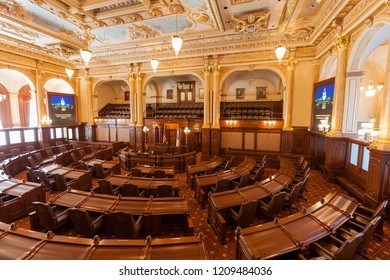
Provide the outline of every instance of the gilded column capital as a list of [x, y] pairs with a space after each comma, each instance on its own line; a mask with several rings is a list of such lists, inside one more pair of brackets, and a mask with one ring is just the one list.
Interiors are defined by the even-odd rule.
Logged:
[[294, 71], [297, 65], [297, 61], [295, 57], [290, 57], [288, 62], [287, 65], [287, 71]]
[[135, 80], [136, 76], [137, 75], [133, 72], [130, 72], [128, 75], [128, 79], [131, 80]]
[[43, 79], [45, 75], [45, 73], [42, 69], [39, 69], [35, 70], [35, 77], [39, 79]]
[[212, 73], [213, 71], [214, 75], [219, 75], [220, 73], [220, 66], [213, 66], [212, 69]]
[[206, 65], [203, 69], [203, 72], [204, 76], [209, 76], [212, 70], [211, 67], [207, 66]]
[[339, 51], [343, 50], [348, 48], [350, 44], [350, 36], [344, 36], [338, 35], [335, 40], [334, 44], [338, 50]]

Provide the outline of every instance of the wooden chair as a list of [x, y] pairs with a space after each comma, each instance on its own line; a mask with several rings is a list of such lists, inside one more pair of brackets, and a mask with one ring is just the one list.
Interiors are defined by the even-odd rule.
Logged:
[[117, 211], [109, 213], [109, 218], [115, 237], [125, 239], [134, 239], [138, 237], [141, 232], [143, 228], [143, 217], [139, 215], [136, 221], [131, 213]]
[[249, 200], [251, 201], [247, 201], [241, 205], [238, 212], [233, 208], [230, 208], [231, 219], [235, 225], [244, 228], [249, 226], [254, 223], [253, 222], [256, 215], [256, 213], [258, 202], [255, 200]]
[[270, 203], [267, 203], [261, 200], [258, 201], [258, 208], [260, 213], [267, 218], [272, 218], [280, 214], [281, 211], [285, 200], [286, 192], [279, 192], [275, 194], [274, 194], [269, 202]]
[[36, 183], [40, 183], [40, 181], [36, 173], [38, 171], [33, 170], [31, 167], [27, 166], [26, 167], [26, 177], [27, 181]]
[[40, 164], [33, 159], [32, 156], [28, 156], [29, 167], [34, 170], [36, 170], [40, 168]]
[[292, 214], [292, 210], [298, 211], [298, 208], [296, 207], [296, 203], [297, 205], [299, 201], [299, 194], [300, 194], [303, 183], [304, 182], [300, 182], [296, 184], [294, 184], [291, 188], [290, 187], [286, 193], [285, 200], [283, 206], [287, 208], [289, 210], [290, 214]]
[[135, 177], [143, 177], [142, 171], [140, 169], [134, 168], [132, 169], [131, 170], [131, 175]]
[[55, 184], [55, 189], [61, 191], [67, 190], [69, 188], [74, 188], [77, 183], [77, 181], [75, 180], [66, 180], [64, 176], [61, 174], [56, 174], [56, 173], [51, 176], [53, 177]]
[[166, 172], [163, 170], [155, 170], [153, 173], [153, 177], [156, 178], [166, 178]]
[[264, 175], [264, 166], [259, 166], [261, 167], [258, 167], [254, 175], [251, 174], [249, 179], [249, 183], [252, 184], [253, 184], [262, 180]]
[[346, 240], [359, 233], [363, 233], [363, 239], [358, 247], [356, 252], [360, 255], [367, 259], [368, 259], [367, 252], [366, 250], [372, 237], [382, 218], [381, 216], [376, 216], [364, 227], [350, 220], [340, 228], [338, 229], [337, 233], [337, 237], [342, 240]]
[[[388, 200], [384, 200], [378, 205], [376, 209], [371, 209], [364, 206], [359, 205], [355, 212], [354, 212], [352, 220], [356, 223], [364, 227], [373, 219], [378, 216], [383, 216], [386, 208], [388, 204]], [[378, 237], [381, 241], [381, 239], [383, 235], [383, 220], [382, 218], [374, 233], [374, 236]]]
[[145, 192], [146, 191], [141, 191], [140, 193], [138, 186], [135, 185], [130, 183], [124, 183], [120, 188], [120, 192], [123, 196], [132, 197], [143, 197]]
[[111, 181], [103, 179], [99, 179], [98, 182], [99, 188], [101, 193], [103, 194], [114, 195], [118, 195], [120, 191], [120, 187], [113, 188]]
[[36, 150], [34, 146], [32, 145], [27, 145], [26, 148], [27, 151], [32, 152]]
[[103, 227], [103, 219], [104, 215], [103, 214], [96, 216], [90, 215], [86, 210], [75, 208], [70, 208], [69, 211], [69, 215], [73, 225], [73, 227], [76, 233], [80, 235], [88, 237], [92, 237], [96, 235]]
[[175, 196], [174, 193], [173, 189], [171, 185], [158, 185], [157, 188], [157, 196], [160, 197], [171, 197]]
[[321, 256], [328, 257], [334, 260], [351, 260], [355, 254], [356, 250], [362, 241], [363, 237], [363, 233], [359, 233], [344, 241], [339, 239], [333, 235], [331, 235], [318, 241], [313, 244], [313, 252], [315, 257]]
[[0, 161], [4, 161], [6, 158], [6, 156], [4, 152], [0, 152]]
[[211, 191], [214, 192], [218, 192], [225, 191], [229, 190], [230, 186], [230, 181], [227, 179], [222, 179], [218, 180], [215, 186], [210, 187]]
[[95, 163], [94, 166], [94, 170], [96, 178], [103, 179], [107, 177], [107, 176], [111, 174], [112, 170], [110, 169], [105, 169], [101, 164], [97, 163]]
[[240, 188], [248, 185], [249, 184], [250, 174], [251, 176], [250, 172], [247, 172], [243, 174], [242, 175], [239, 182], [234, 181], [230, 182], [232, 183], [234, 188]]
[[10, 153], [12, 157], [15, 157], [19, 155], [20, 153], [21, 155], [21, 150], [18, 148], [12, 148], [14, 149], [10, 149]]
[[45, 172], [40, 170], [37, 170], [36, 173], [39, 179], [40, 183], [42, 183], [44, 186], [45, 190], [51, 192], [55, 189], [56, 185], [53, 177], [49, 178]]
[[69, 220], [69, 215], [68, 209], [64, 210], [60, 210], [55, 206], [51, 206], [48, 204], [41, 202], [36, 202], [32, 202], [32, 203], [38, 217], [40, 224], [45, 230], [49, 230], [54, 231], [60, 227], [66, 224]]
[[45, 151], [48, 158], [50, 158], [54, 156], [54, 153], [52, 149], [51, 148], [47, 148]]

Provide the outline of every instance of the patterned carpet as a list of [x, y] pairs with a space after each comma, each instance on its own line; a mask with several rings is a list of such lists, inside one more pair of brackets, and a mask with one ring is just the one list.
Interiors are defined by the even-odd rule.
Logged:
[[[194, 223], [195, 227], [194, 234], [203, 233], [209, 260], [230, 260], [235, 259], [235, 255], [234, 226], [229, 226], [226, 236], [226, 245], [221, 245], [215, 233], [207, 221], [208, 212], [207, 208], [202, 210], [194, 197], [194, 192], [186, 183], [186, 173], [178, 174], [180, 185], [180, 191], [187, 199], [190, 211], [190, 215]], [[345, 192], [336, 184], [330, 184], [323, 179], [319, 171], [311, 170], [308, 185], [308, 192], [304, 193], [309, 202], [301, 201], [301, 207], [308, 207], [327, 195], [334, 188], [338, 193]], [[368, 249], [369, 258], [376, 260], [390, 260], [390, 228], [387, 218], [384, 224], [384, 236], [380, 242], [377, 238], [373, 238]], [[175, 237], [182, 235], [182, 229], [177, 227], [166, 227], [159, 237], [155, 236], [152, 238]], [[29, 222], [26, 217], [17, 221], [18, 226], [22, 227], [29, 228]], [[60, 234], [73, 236], [74, 234], [71, 228], [65, 228], [64, 231], [56, 233]], [[275, 170], [265, 168], [265, 176], [267, 177], [273, 174]], [[25, 179], [25, 173], [22, 173], [17, 176], [20, 179]], [[289, 215], [289, 211], [283, 211], [281, 217]], [[254, 224], [259, 224], [266, 221], [257, 219]], [[49, 198], [56, 194], [48, 194], [48, 200]], [[123, 175], [128, 172], [123, 171]], [[96, 185], [96, 180], [92, 183]], [[112, 238], [103, 236], [103, 238]]]

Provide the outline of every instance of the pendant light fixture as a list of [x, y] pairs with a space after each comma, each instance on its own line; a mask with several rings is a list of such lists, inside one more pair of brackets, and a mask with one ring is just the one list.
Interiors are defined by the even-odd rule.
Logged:
[[183, 41], [180, 35], [178, 35], [178, 25], [177, 12], [176, 14], [176, 34], [172, 36], [172, 44], [176, 57], [178, 56], [183, 43]]
[[72, 69], [66, 68], [65, 71], [69, 79], [71, 80], [74, 73], [74, 70]]
[[154, 59], [151, 59], [150, 63], [154, 73], [155, 75], [159, 64], [159, 61], [158, 60], [153, 58]]
[[283, 58], [286, 51], [286, 47], [284, 45], [280, 45], [275, 49], [275, 53], [278, 59], [279, 64], [280, 64]]
[[[361, 86], [360, 89], [361, 92], [364, 92], [367, 97], [374, 97], [377, 92], [381, 92], [384, 86], [383, 83], [379, 83], [375, 86], [374, 87], [373, 72], [374, 72], [373, 67], [375, 66], [372, 66], [371, 72], [370, 75], [369, 83], [367, 87]], [[375, 50], [373, 53], [373, 65], [375, 64]]]

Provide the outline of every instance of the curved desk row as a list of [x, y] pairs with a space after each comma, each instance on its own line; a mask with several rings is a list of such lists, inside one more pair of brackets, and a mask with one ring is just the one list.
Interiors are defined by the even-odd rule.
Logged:
[[207, 256], [203, 240], [194, 236], [175, 238], [151, 239], [149, 236], [145, 241], [141, 240], [131, 240], [105, 239], [101, 240], [97, 238], [92, 239], [53, 235], [33, 231], [6, 224], [0, 222], [0, 249], [0, 260], [14, 260], [18, 259], [29, 260], [145, 260], [206, 260]]
[[144, 153], [136, 153], [130, 150], [120, 150], [118, 155], [121, 163], [121, 166], [127, 170], [129, 170], [135, 167], [139, 164], [143, 165], [160, 166], [173, 166], [176, 173], [177, 172], [185, 172], [187, 165], [192, 165], [196, 163], [196, 153], [195, 151], [182, 154], [166, 155], [160, 155]]
[[214, 169], [218, 167], [223, 164], [224, 160], [223, 158], [218, 156], [214, 156], [210, 161], [193, 165], [189, 165], [187, 168], [187, 184], [192, 188], [190, 189], [194, 189], [195, 180], [195, 176], [199, 176], [200, 174], [204, 174], [207, 170]]
[[236, 244], [236, 259], [269, 259], [291, 252], [302, 249], [312, 243], [330, 234], [346, 222], [353, 214], [358, 206], [358, 202], [352, 198], [341, 194], [330, 193], [319, 202], [308, 208], [304, 212], [300, 212], [272, 222], [237, 230]]
[[119, 175], [111, 174], [104, 179], [110, 181], [112, 185], [116, 187], [120, 187], [127, 183], [136, 185], [140, 190], [145, 190], [146, 192], [144, 196], [149, 196], [156, 192], [158, 185], [170, 185], [175, 193], [175, 196], [179, 196], [180, 183], [177, 177], [171, 178], [153, 178], [128, 176], [124, 175]]
[[207, 198], [207, 195], [209, 191], [209, 187], [214, 185], [221, 179], [227, 179], [230, 181], [240, 178], [244, 174], [252, 171], [256, 164], [256, 162], [253, 158], [245, 156], [244, 160], [238, 165], [228, 170], [211, 174], [196, 176], [195, 181], [196, 182], [195, 187], [195, 197], [199, 203], [203, 208], [204, 203]]
[[22, 217], [26, 215], [30, 212], [34, 210], [32, 203], [34, 201], [40, 201], [45, 202], [46, 200], [45, 192], [43, 188], [40, 184], [13, 179], [0, 179], [0, 221], [5, 222], [9, 222]]
[[71, 208], [73, 207], [99, 213], [109, 213], [113, 211], [121, 211], [130, 213], [134, 215], [140, 215], [144, 216], [144, 231], [145, 235], [152, 235], [161, 232], [164, 221], [171, 223], [180, 224], [188, 235], [193, 235], [194, 226], [189, 214], [189, 208], [186, 199], [182, 197], [156, 198], [149, 198], [127, 197], [91, 193], [75, 190], [69, 190], [61, 193], [49, 201], [50, 205], [56, 205], [60, 207]]
[[281, 162], [281, 165], [278, 171], [271, 177], [255, 184], [232, 190], [215, 193], [211, 193], [208, 198], [209, 207], [208, 215], [208, 219], [212, 227], [218, 236], [221, 243], [225, 243], [226, 221], [229, 217], [228, 212], [223, 210], [238, 206], [239, 206], [243, 203], [250, 200], [259, 200], [271, 196], [287, 187], [291, 183], [295, 176], [295, 170], [292, 164]]

